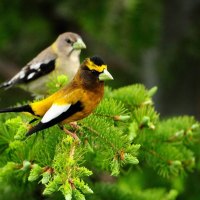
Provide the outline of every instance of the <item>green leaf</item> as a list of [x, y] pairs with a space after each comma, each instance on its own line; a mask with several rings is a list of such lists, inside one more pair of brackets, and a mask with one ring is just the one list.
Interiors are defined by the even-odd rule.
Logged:
[[68, 83], [68, 77], [65, 75], [57, 75], [59, 76], [50, 77], [52, 78], [48, 81], [47, 86], [48, 90], [48, 94], [52, 94], [54, 93], [64, 86]]
[[38, 179], [41, 175], [43, 171], [43, 170], [38, 164], [34, 164], [33, 163], [32, 168], [30, 172], [30, 174], [28, 178], [29, 181], [34, 181]]
[[45, 190], [43, 191], [43, 195], [50, 195], [55, 192], [59, 191], [60, 188], [62, 184], [62, 181], [60, 176], [54, 176], [53, 180], [49, 182], [46, 186]]
[[112, 171], [111, 175], [114, 176], [118, 176], [120, 172], [120, 167], [119, 163], [116, 159], [112, 159], [114, 160], [112, 161], [110, 166], [111, 168], [111, 173]]

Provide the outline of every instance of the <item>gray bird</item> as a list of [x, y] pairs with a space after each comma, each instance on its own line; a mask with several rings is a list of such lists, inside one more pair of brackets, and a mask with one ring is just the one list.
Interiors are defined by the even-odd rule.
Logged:
[[58, 36], [58, 37], [54, 43], [45, 49], [41, 52], [32, 60], [27, 64], [13, 77], [9, 80], [1, 84], [0, 83], [0, 88], [8, 88], [12, 87], [16, 85], [30, 92], [34, 95], [42, 96], [46, 95], [47, 90], [46, 86], [51, 77], [57, 76], [61, 74], [65, 74], [69, 79], [69, 81], [73, 78], [77, 71], [80, 65], [80, 55], [81, 49], [87, 48], [82, 39], [78, 34], [70, 32], [66, 32]]

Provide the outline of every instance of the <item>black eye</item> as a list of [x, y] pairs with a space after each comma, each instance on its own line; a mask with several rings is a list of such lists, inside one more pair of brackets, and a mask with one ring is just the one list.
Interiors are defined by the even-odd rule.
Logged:
[[100, 73], [99, 72], [95, 70], [91, 70], [92, 74], [95, 74], [93, 75], [98, 76]]
[[69, 39], [64, 40], [69, 44], [71, 44], [73, 42]]

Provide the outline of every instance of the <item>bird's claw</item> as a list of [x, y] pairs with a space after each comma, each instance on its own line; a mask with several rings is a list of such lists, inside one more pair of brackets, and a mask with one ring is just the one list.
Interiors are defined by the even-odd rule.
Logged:
[[75, 140], [80, 141], [79, 137], [77, 136], [76, 132], [72, 132], [67, 129], [64, 127], [63, 126], [63, 131], [67, 134], [74, 138]]

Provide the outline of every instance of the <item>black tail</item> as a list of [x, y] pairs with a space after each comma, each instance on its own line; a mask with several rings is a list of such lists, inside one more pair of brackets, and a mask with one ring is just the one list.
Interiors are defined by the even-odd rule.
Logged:
[[34, 114], [34, 113], [31, 107], [29, 106], [31, 105], [25, 105], [23, 106], [18, 107], [8, 108], [0, 109], [0, 113], [13, 112], [28, 112], [32, 114]]
[[29, 136], [37, 132], [47, 128], [45, 124], [41, 122], [39, 122], [36, 126], [32, 127], [26, 134], [26, 136]]
[[2, 88], [6, 89], [10, 88], [12, 84], [8, 81], [9, 82], [4, 82], [0, 84], [0, 90]]

